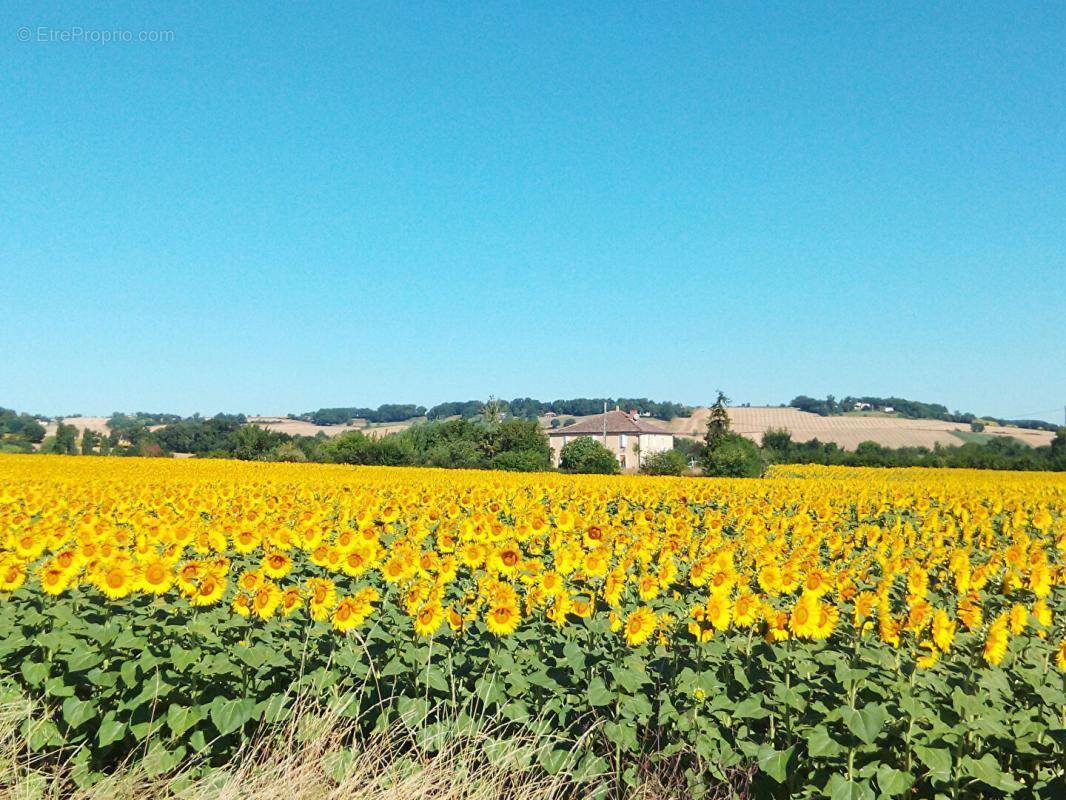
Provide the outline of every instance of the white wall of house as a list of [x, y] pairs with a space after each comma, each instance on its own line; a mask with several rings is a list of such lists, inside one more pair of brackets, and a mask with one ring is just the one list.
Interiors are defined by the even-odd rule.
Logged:
[[[645, 457], [651, 454], [673, 449], [673, 436], [669, 434], [630, 433], [626, 434], [610, 434], [606, 435], [606, 446], [618, 459], [623, 469], [629, 471], [636, 471]], [[549, 437], [553, 465], [558, 467], [562, 446], [583, 435], [604, 443], [604, 435], [584, 434], [571, 436], [560, 433]]]

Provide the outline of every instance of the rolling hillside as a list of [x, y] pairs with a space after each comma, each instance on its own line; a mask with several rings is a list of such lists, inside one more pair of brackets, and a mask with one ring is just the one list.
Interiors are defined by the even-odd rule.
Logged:
[[[988, 436], [1009, 436], [1031, 446], [1048, 445], [1054, 436], [1052, 432], [989, 425], [982, 434], [971, 434], [969, 424], [929, 420], [918, 420], [887, 416], [821, 416], [789, 407], [737, 407], [729, 409], [733, 430], [756, 441], [770, 428], [785, 428], [791, 432], [794, 441], [801, 442], [817, 438], [823, 442], [834, 442], [843, 449], [854, 450], [862, 441], [873, 441], [888, 447], [923, 446], [931, 448], [938, 443], [943, 446], [959, 445]], [[402, 430], [425, 417], [390, 424], [368, 425], [359, 421], [349, 426], [323, 426], [279, 416], [249, 416], [249, 421], [264, 428], [293, 435], [314, 436], [320, 432], [332, 437], [350, 430], [361, 430], [368, 434], [382, 435]], [[698, 439], [703, 437], [709, 408], [696, 408], [691, 417], [680, 417], [659, 424], [676, 435]], [[98, 432], [107, 432], [105, 417], [71, 417], [65, 421], [81, 430], [86, 427]], [[551, 419], [543, 416], [540, 423], [547, 429]], [[55, 422], [46, 425], [49, 435], [55, 432]]]
[[[922, 446], [931, 448], [938, 443], [944, 446], [964, 444], [970, 435], [970, 425], [936, 420], [920, 420], [881, 416], [821, 416], [787, 407], [736, 407], [728, 410], [735, 432], [758, 441], [767, 429], [784, 428], [791, 432], [793, 440], [799, 442], [817, 438], [823, 442], [833, 442], [844, 449], [852, 450], [864, 441], [873, 441], [888, 447]], [[1010, 436], [1032, 446], [1048, 445], [1054, 436], [1051, 432], [1009, 427], [987, 426], [984, 433], [991, 436]], [[710, 409], [698, 408], [690, 418], [678, 418], [663, 425], [679, 435], [702, 439]]]

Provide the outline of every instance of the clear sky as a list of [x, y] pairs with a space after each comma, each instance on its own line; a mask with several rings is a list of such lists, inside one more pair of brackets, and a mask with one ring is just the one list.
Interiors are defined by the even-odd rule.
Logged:
[[181, 9], [72, 7], [6, 1], [0, 9], [0, 405], [52, 415], [127, 410], [282, 413], [328, 406], [500, 397], [642, 396], [705, 404], [720, 386], [738, 402], [781, 404], [797, 394], [894, 394], [981, 413], [1061, 419], [1066, 381], [1066, 4], [487, 3], [182, 5]]

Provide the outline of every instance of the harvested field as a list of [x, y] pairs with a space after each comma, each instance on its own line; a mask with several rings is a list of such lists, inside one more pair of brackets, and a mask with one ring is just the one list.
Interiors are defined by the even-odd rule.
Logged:
[[[957, 436], [956, 432], [969, 433], [970, 425], [933, 420], [917, 420], [886, 416], [842, 416], [824, 417], [787, 407], [737, 407], [728, 409], [734, 430], [757, 441], [769, 428], [787, 428], [796, 442], [808, 441], [816, 438], [823, 442], [834, 442], [843, 449], [854, 450], [862, 441], [874, 441], [887, 447], [956, 446], [964, 443], [964, 437]], [[251, 416], [249, 422], [266, 429], [291, 435], [314, 436], [321, 432], [330, 438], [355, 429], [376, 436], [402, 431], [422, 418], [387, 424], [369, 424], [359, 419], [348, 425], [324, 426], [280, 416]], [[709, 409], [701, 406], [689, 418], [676, 418], [670, 422], [653, 421], [676, 435], [694, 438], [703, 438]], [[993, 436], [1009, 436], [1031, 446], [1048, 445], [1053, 437], [1052, 432], [991, 425], [983, 433]], [[107, 417], [68, 417], [65, 422], [77, 428], [79, 433], [87, 427], [96, 432], [107, 434]], [[47, 435], [55, 434], [56, 423], [46, 424]], [[540, 421], [546, 429], [550, 423], [550, 417], [542, 417]]]
[[[833, 442], [844, 449], [853, 450], [863, 441], [874, 441], [888, 447], [933, 446], [938, 443], [944, 446], [958, 446], [964, 442], [953, 431], [969, 432], [969, 424], [887, 417], [840, 416], [824, 417], [787, 407], [736, 407], [728, 409], [734, 430], [743, 435], [758, 441], [767, 429], [784, 428], [791, 432], [794, 441], [808, 441], [816, 438], [823, 442]], [[677, 418], [663, 425], [677, 435], [700, 438], [704, 435], [709, 409], [699, 407], [690, 418]], [[987, 426], [984, 433], [1000, 436], [1010, 436], [1032, 446], [1048, 445], [1054, 436], [1051, 432], [1008, 427]]]
[[371, 424], [363, 420], [355, 420], [349, 425], [338, 425], [326, 426], [300, 420], [293, 420], [286, 417], [273, 416], [257, 416], [248, 418], [249, 422], [265, 429], [296, 436], [314, 436], [321, 432], [331, 438], [346, 432], [354, 430], [359, 430], [369, 435], [383, 435], [400, 431], [408, 427], [415, 422], [425, 418], [420, 418], [387, 424]]

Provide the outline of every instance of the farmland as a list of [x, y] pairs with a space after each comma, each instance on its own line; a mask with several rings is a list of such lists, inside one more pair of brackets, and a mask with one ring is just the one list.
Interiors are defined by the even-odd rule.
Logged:
[[[892, 416], [822, 416], [790, 407], [754, 407], [742, 406], [728, 409], [733, 429], [738, 433], [758, 442], [768, 429], [785, 429], [791, 432], [794, 441], [801, 442], [816, 439], [824, 443], [834, 443], [844, 450], [853, 450], [863, 441], [872, 441], [887, 447], [912, 447], [957, 446], [969, 441], [983, 441], [994, 436], [1006, 436], [1034, 447], [1048, 445], [1054, 437], [1052, 431], [988, 424], [981, 439], [970, 436], [970, 425], [929, 419], [908, 419]], [[360, 421], [345, 425], [318, 425], [311, 422], [278, 416], [250, 416], [249, 422], [264, 429], [295, 436], [314, 436], [318, 434], [335, 437], [350, 431], [361, 431], [369, 435], [380, 436], [404, 430], [414, 424], [425, 421], [424, 417], [394, 423], [370, 424]], [[698, 440], [704, 437], [709, 408], [699, 406], [690, 416], [656, 423], [678, 436]], [[68, 417], [64, 421], [81, 431], [86, 429], [107, 435], [108, 431], [106, 417]], [[544, 415], [539, 421], [546, 431], [552, 418]], [[55, 432], [56, 422], [46, 425], [49, 436]], [[581, 416], [562, 415], [564, 419], [581, 420]], [[155, 430], [163, 426], [150, 426]]]
[[41, 760], [72, 752], [70, 780], [84, 786], [100, 779], [136, 748], [151, 749], [165, 772], [206, 753], [205, 769], [223, 767], [253, 733], [286, 722], [300, 702], [312, 701], [343, 719], [354, 741], [401, 726], [423, 752], [439, 752], [446, 737], [491, 719], [496, 740], [539, 741], [526, 756], [542, 773], [566, 776], [576, 795], [616, 794], [661, 778], [683, 796], [733, 791], [769, 796], [988, 796], [1061, 797], [1066, 787], [1066, 475], [780, 467], [758, 481], [516, 474], [221, 461], [0, 456], [0, 661], [6, 689], [44, 704], [49, 718], [26, 737], [25, 747]]

